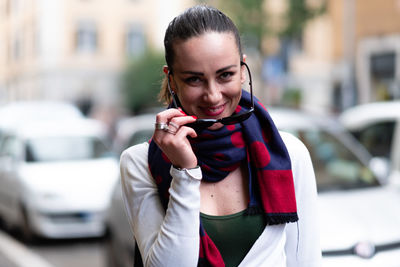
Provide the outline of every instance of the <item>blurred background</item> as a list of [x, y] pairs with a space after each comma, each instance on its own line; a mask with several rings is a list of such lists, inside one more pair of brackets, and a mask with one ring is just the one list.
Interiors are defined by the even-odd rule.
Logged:
[[160, 68], [164, 63], [162, 54], [164, 31], [169, 21], [185, 8], [199, 2], [211, 4], [220, 8], [233, 18], [239, 27], [243, 36], [245, 51], [250, 57], [251, 67], [257, 79], [256, 93], [264, 102], [275, 105], [285, 103], [323, 112], [337, 112], [358, 103], [399, 98], [399, 14], [400, 4], [398, 0], [335, 1], [329, 0], [291, 0], [203, 1], [176, 0], [167, 2], [163, 1], [119, 0], [112, 3], [100, 0], [53, 1], [49, 0], [1, 0], [0, 5], [0, 104], [21, 100], [50, 99], [71, 101], [77, 104], [88, 114], [99, 117], [107, 121], [126, 112], [138, 112], [145, 108], [157, 105], [154, 96], [161, 78]]
[[[319, 170], [334, 160], [329, 155], [338, 157], [334, 164], [327, 167], [327, 174], [318, 174], [325, 187], [319, 187], [322, 208], [326, 210], [325, 189], [338, 188], [352, 194], [348, 202], [359, 201], [359, 206], [383, 210], [383, 203], [397, 205], [400, 175], [400, 28], [400, 0], [212, 0], [206, 1], [184, 0], [0, 0], [0, 189], [0, 211], [2, 230], [40, 255], [55, 266], [124, 266], [122, 262], [132, 262], [135, 248], [121, 206], [118, 164], [120, 152], [130, 145], [147, 140], [151, 136], [155, 113], [163, 107], [156, 99], [162, 78], [164, 32], [171, 19], [193, 4], [205, 3], [217, 7], [230, 16], [239, 28], [253, 78], [255, 95], [268, 107], [275, 108], [278, 128], [294, 133], [305, 142], [311, 152], [315, 169]], [[396, 266], [400, 255], [400, 231], [391, 232], [391, 237], [371, 229], [391, 228], [375, 221], [368, 229], [343, 244], [331, 235], [321, 242], [326, 246], [324, 257], [331, 259], [339, 255], [333, 266]], [[302, 111], [305, 119], [315, 115], [334, 120], [330, 126], [314, 121], [295, 126], [279, 113], [289, 111]], [[386, 199], [370, 197], [375, 204], [368, 204], [349, 188], [372, 188], [385, 190]], [[392, 211], [391, 215], [377, 214], [368, 215], [400, 224], [400, 210]], [[348, 154], [333, 150], [342, 145], [356, 156], [357, 166], [351, 163]], [[334, 128], [328, 133], [341, 141], [339, 146], [318, 132]], [[69, 176], [52, 181], [54, 174], [69, 171]], [[107, 165], [107, 170], [94, 175], [88, 171]], [[327, 183], [327, 175], [345, 182]], [[64, 182], [84, 172], [83, 177], [74, 182]], [[362, 215], [358, 214], [357, 228], [365, 222]], [[85, 189], [76, 190], [88, 176]], [[60, 129], [56, 132], [45, 130], [38, 134], [37, 129]], [[385, 258], [379, 251], [389, 251], [391, 255]], [[3, 195], [1, 191], [12, 192], [15, 197]], [[337, 132], [339, 128], [347, 136], [343, 139]], [[83, 147], [87, 150], [79, 152], [72, 148]], [[319, 150], [313, 155], [313, 143]], [[341, 234], [354, 233], [353, 228]], [[304, 128], [315, 130], [308, 134]], [[124, 228], [125, 233], [114, 233]], [[53, 155], [52, 150], [62, 151]]]

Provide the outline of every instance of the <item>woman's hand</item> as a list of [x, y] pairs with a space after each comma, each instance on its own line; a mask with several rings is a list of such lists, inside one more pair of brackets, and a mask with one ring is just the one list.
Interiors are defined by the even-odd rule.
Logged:
[[156, 124], [168, 124], [168, 130], [156, 129], [154, 132], [153, 139], [159, 147], [168, 158], [174, 166], [181, 168], [193, 168], [197, 166], [197, 160], [187, 136], [194, 138], [198, 136], [192, 128], [183, 125], [194, 122], [196, 118], [191, 116], [187, 116], [184, 112], [178, 109], [170, 108], [157, 114], [156, 119]]

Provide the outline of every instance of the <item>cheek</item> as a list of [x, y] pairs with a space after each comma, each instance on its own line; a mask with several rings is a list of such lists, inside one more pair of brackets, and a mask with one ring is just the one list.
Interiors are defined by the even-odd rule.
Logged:
[[199, 102], [200, 98], [201, 98], [201, 94], [200, 94], [194, 90], [188, 90], [190, 89], [181, 88], [183, 89], [178, 95], [179, 98], [183, 107], [189, 107], [187, 106], [192, 105], [195, 103]]
[[238, 101], [240, 101], [239, 100], [241, 96], [242, 88], [242, 84], [239, 82], [235, 82], [230, 88], [228, 93], [230, 98], [234, 99]]

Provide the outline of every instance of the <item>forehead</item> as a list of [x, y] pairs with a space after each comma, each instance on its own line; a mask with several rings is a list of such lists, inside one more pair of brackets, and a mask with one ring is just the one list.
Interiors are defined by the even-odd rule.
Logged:
[[174, 43], [174, 52], [175, 56], [174, 61], [174, 68], [191, 68], [195, 67], [198, 68], [211, 63], [228, 64], [238, 63], [234, 61], [240, 60], [239, 50], [237, 46], [234, 34], [229, 32], [225, 32], [221, 33], [217, 32], [207, 32], [197, 36], [195, 36], [183, 41], [178, 41]]

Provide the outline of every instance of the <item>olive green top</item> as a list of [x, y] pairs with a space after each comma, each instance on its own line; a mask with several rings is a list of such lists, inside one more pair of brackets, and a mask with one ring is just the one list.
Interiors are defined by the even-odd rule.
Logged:
[[263, 214], [249, 215], [246, 214], [246, 210], [234, 214], [223, 216], [217, 216], [207, 215], [202, 213], [200, 214], [203, 227], [218, 249], [225, 263], [226, 267], [238, 266], [263, 231], [266, 225]]

